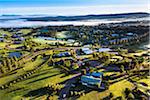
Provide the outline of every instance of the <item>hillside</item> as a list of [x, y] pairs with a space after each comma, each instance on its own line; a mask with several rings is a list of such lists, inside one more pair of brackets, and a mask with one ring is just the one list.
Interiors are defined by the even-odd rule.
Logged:
[[141, 12], [137, 13], [130, 13], [116, 14], [110, 14], [96, 15], [90, 15], [76, 16], [62, 16], [50, 17], [52, 16], [44, 17], [38, 17], [30, 18], [32, 17], [28, 18], [21, 18], [23, 19], [27, 19], [29, 21], [74, 21], [85, 20], [100, 19], [107, 19], [122, 18], [138, 18], [149, 17], [149, 13], [144, 13]]

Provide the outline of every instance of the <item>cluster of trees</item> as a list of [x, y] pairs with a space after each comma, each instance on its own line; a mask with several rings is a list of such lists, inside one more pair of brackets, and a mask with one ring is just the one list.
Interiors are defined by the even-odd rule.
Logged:
[[128, 44], [126, 43], [133, 44], [141, 42], [139, 41], [144, 41], [148, 40], [148, 37], [149, 33], [147, 32], [148, 33], [143, 33], [143, 34], [135, 37], [134, 35], [132, 38], [128, 38], [123, 40], [121, 39], [116, 39], [115, 41], [108, 43], [111, 45], [124, 44]]
[[95, 58], [93, 59], [98, 58], [99, 61], [103, 63], [107, 61], [111, 58], [112, 55], [113, 57], [113, 54], [110, 54], [106, 52], [100, 52], [98, 53], [93, 53], [93, 58]]
[[84, 91], [70, 91], [70, 93], [69, 93], [71, 97], [76, 96], [85, 96], [85, 95]]
[[51, 83], [46, 86], [46, 87], [48, 91], [49, 97], [48, 95], [47, 100], [56, 100], [55, 96], [53, 95], [58, 94], [59, 94], [61, 89], [65, 86], [64, 85]]
[[124, 91], [124, 95], [127, 100], [135, 100], [133, 99], [142, 100], [148, 100], [148, 96], [147, 96], [143, 93], [138, 90], [138, 88], [136, 88], [131, 91], [130, 89], [126, 88]]
[[28, 38], [27, 40], [26, 38], [23, 44], [25, 50], [30, 50], [31, 52], [35, 51], [34, 48], [35, 46], [39, 46], [39, 44], [32, 41], [31, 38]]
[[11, 86], [16, 83], [25, 79], [30, 76], [38, 70], [39, 69], [34, 69], [36, 70], [33, 70], [18, 77], [17, 78], [17, 79], [11, 81], [1, 86], [0, 89], [5, 89], [10, 87], [8, 86]]
[[[147, 40], [148, 39], [147, 37], [149, 33], [149, 28], [146, 26], [130, 26], [132, 27], [126, 26], [117, 26], [117, 27], [110, 24], [109, 28], [107, 24], [106, 25], [90, 26], [74, 26], [70, 25], [66, 26], [51, 26], [44, 28], [46, 27], [42, 27], [40, 28], [34, 29], [36, 33], [41, 33], [37, 35], [44, 36], [46, 36], [53, 37], [57, 39], [56, 34], [58, 32], [64, 31], [68, 31], [68, 34], [74, 37], [72, 38], [80, 43], [87, 44], [92, 44], [94, 45], [96, 43], [100, 45], [109, 45], [106, 43], [108, 43], [111, 45], [122, 44], [126, 44], [131, 43], [129, 44], [139, 43], [139, 41]], [[139, 36], [134, 36], [131, 38], [126, 39], [124, 40], [120, 39], [122, 34], [127, 33], [129, 32], [132, 32], [137, 34]], [[114, 33], [116, 33], [120, 36], [119, 37], [113, 37], [110, 35]], [[116, 39], [116, 41], [112, 42], [109, 43], [109, 39], [110, 40], [114, 40], [112, 39]], [[56, 43], [56, 45], [59, 45], [59, 43]], [[66, 44], [63, 45], [66, 46]], [[41, 32], [38, 31], [40, 30]]]
[[111, 100], [109, 99], [118, 100], [122, 100], [123, 98], [127, 100], [148, 100], [148, 96], [147, 96], [143, 93], [141, 92], [136, 88], [132, 90], [128, 89], [130, 88], [125, 88], [125, 90], [123, 92], [124, 96], [123, 94], [123, 97], [121, 96], [114, 98], [114, 97], [113, 93], [111, 93], [106, 97], [102, 99], [105, 100]]
[[3, 58], [2, 64], [1, 62], [0, 66], [0, 73], [3, 74], [18, 68], [20, 65], [18, 62], [18, 59], [15, 55], [14, 57], [8, 58], [9, 57]]
[[54, 92], [55, 90], [55, 92], [59, 92], [64, 86], [60, 84], [57, 84], [51, 83], [47, 85], [47, 89]]
[[62, 71], [66, 73], [69, 73], [73, 70], [75, 70], [79, 68], [79, 67], [76, 61], [72, 59], [62, 59], [58, 61], [55, 61], [53, 60], [49, 62], [53, 63], [54, 66], [55, 64], [55, 66], [60, 68], [61, 70]]
[[[5, 89], [14, 84], [17, 82], [21, 81], [25, 79], [30, 76], [36, 72], [44, 65], [46, 64], [44, 63], [47, 63], [49, 60], [49, 58], [46, 62], [44, 62], [35, 68], [36, 69], [31, 70], [26, 73], [24, 73], [24, 74], [19, 76], [15, 79], [1, 86], [0, 89]], [[20, 66], [21, 66], [21, 65], [20, 64]], [[3, 68], [4, 68], [4, 67], [3, 66]], [[8, 68], [7, 69], [8, 71]]]

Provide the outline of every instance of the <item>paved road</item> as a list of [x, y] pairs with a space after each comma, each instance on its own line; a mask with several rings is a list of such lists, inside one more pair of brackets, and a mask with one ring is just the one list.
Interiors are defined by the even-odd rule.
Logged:
[[81, 73], [78, 73], [76, 74], [70, 79], [65, 83], [65, 87], [60, 91], [59, 98], [60, 100], [64, 100], [69, 93], [69, 91], [72, 86], [72, 84], [77, 82], [77, 77], [78, 79], [81, 75]]

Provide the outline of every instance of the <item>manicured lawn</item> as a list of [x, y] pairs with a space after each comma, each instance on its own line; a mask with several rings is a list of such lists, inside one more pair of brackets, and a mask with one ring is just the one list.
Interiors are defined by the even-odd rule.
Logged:
[[148, 85], [149, 86], [144, 86], [141, 84], [137, 84], [138, 89], [142, 91], [143, 93], [147, 94], [146, 91], [149, 90], [150, 90], [150, 79], [142, 79], [136, 82], [140, 83], [144, 83]]
[[67, 37], [66, 32], [68, 31], [65, 31], [61, 32], [57, 32], [56, 35], [57, 38], [66, 38]]
[[8, 43], [2, 42], [0, 42], [0, 48], [4, 48], [7, 44]]
[[[0, 96], [1, 100], [9, 100], [13, 98], [15, 100], [21, 100], [19, 99], [24, 98], [28, 100], [29, 98], [33, 100], [39, 100], [43, 97], [47, 97], [47, 94], [41, 94], [46, 91], [43, 91], [45, 90], [38, 91], [42, 88], [46, 86], [50, 83], [59, 83], [71, 78], [73, 76], [69, 75], [70, 76], [64, 76], [64, 74], [61, 74], [59, 70], [59, 69], [51, 67], [49, 67], [46, 63], [45, 66], [37, 72], [28, 77], [24, 80], [21, 81], [15, 84], [8, 89], [4, 90], [0, 90]], [[40, 97], [37, 96], [41, 95], [40, 96]], [[12, 91], [14, 92], [9, 92]], [[65, 77], [62, 77], [63, 76]]]
[[22, 44], [13, 44], [8, 47], [12, 48], [15, 48], [23, 46]]
[[82, 96], [78, 99], [81, 100], [100, 100], [108, 96], [109, 96], [110, 92], [111, 93], [113, 94], [113, 98], [115, 98], [121, 96], [124, 98], [124, 90], [127, 88], [131, 89], [131, 91], [134, 86], [133, 84], [126, 80], [121, 80], [123, 81], [120, 81], [109, 86], [109, 89], [101, 92], [95, 91], [93, 90], [88, 93], [84, 96]]
[[142, 82], [146, 83], [150, 88], [150, 79], [149, 78], [147, 79], [142, 79], [137, 82]]
[[22, 29], [18, 32], [24, 33], [22, 34], [27, 34], [31, 32], [31, 29]]
[[129, 88], [131, 91], [133, 89], [134, 85], [130, 82], [126, 80], [121, 80], [123, 81], [120, 81], [109, 86], [109, 90], [112, 94], [113, 92], [114, 98], [121, 96], [124, 97], [124, 95], [123, 95], [126, 88]]
[[108, 96], [110, 92], [107, 90], [102, 92], [94, 91], [94, 90], [88, 93], [84, 96], [82, 96], [77, 100], [101, 100], [107, 96]]
[[48, 43], [46, 44], [54, 44], [58, 42], [63, 44], [66, 43], [66, 44], [69, 43], [70, 43], [70, 42], [59, 40], [46, 40], [38, 38], [33, 38], [32, 40], [35, 42], [44, 44]]
[[17, 77], [25, 73], [27, 73], [25, 72], [33, 69], [39, 65], [39, 64], [43, 62], [43, 60], [41, 59], [36, 59], [33, 63], [32, 61], [25, 63], [27, 64], [23, 65], [24, 68], [14, 71], [18, 73], [10, 75], [0, 78], [0, 85], [2, 85], [12, 80], [13, 80]]
[[5, 34], [9, 36], [11, 36], [11, 33], [7, 31], [5, 31], [1, 29], [0, 30], [0, 34]]

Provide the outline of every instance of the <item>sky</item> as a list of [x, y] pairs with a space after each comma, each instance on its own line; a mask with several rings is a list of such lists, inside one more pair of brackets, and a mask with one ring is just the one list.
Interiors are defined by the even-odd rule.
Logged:
[[39, 14], [56, 15], [79, 15], [96, 14], [110, 14], [119, 13], [138, 12], [149, 12], [148, 9], [149, 5], [148, 1], [150, 0], [0, 0], [0, 15], [5, 14], [22, 14], [26, 15], [35, 14]]

